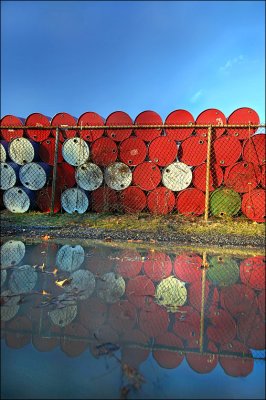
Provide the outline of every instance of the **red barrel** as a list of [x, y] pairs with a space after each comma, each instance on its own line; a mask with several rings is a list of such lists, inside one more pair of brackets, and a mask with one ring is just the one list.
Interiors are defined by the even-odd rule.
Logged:
[[244, 313], [239, 316], [237, 321], [238, 323], [237, 329], [238, 337], [241, 341], [246, 344], [249, 348], [259, 350], [265, 350], [265, 323], [264, 319], [261, 314], [257, 314], [255, 309], [251, 309], [249, 313], [247, 314]]
[[117, 194], [113, 189], [106, 187], [100, 187], [91, 193], [91, 200], [92, 210], [98, 212], [98, 213], [105, 212], [110, 212], [114, 211], [117, 207], [118, 202], [118, 198]]
[[109, 310], [109, 314], [108, 321], [111, 327], [120, 335], [126, 335], [132, 330], [136, 323], [137, 318], [137, 314], [136, 307], [131, 303], [127, 300], [119, 300], [119, 301], [111, 305]]
[[164, 187], [158, 187], [150, 192], [147, 197], [147, 204], [148, 208], [151, 213], [156, 214], [164, 215], [172, 211], [174, 207], [175, 203], [175, 198], [174, 193], [170, 190]]
[[[183, 343], [181, 339], [171, 332], [167, 332], [155, 338], [155, 345], [158, 346], [166, 347], [161, 349], [154, 349], [152, 353], [153, 357], [162, 368], [172, 369], [177, 367], [183, 362], [184, 355], [179, 353], [177, 350], [181, 350], [184, 349]], [[173, 350], [167, 349], [167, 347], [172, 347]]]
[[61, 349], [64, 353], [70, 357], [76, 357], [82, 354], [87, 348], [89, 343], [88, 338], [88, 334], [87, 329], [77, 322], [72, 322], [66, 326], [63, 330], [62, 335], [60, 339], [60, 345]]
[[[79, 126], [104, 126], [104, 119], [98, 114], [94, 112], [84, 112], [79, 118], [77, 124]], [[79, 131], [79, 132], [82, 139], [89, 142], [92, 142], [101, 137], [102, 137], [103, 133], [104, 133], [104, 129], [83, 129]]]
[[13, 348], [18, 349], [23, 347], [31, 342], [32, 326], [31, 320], [28, 317], [24, 316], [16, 316], [15, 318], [11, 320], [6, 323], [6, 329], [5, 339], [7, 346]]
[[140, 187], [143, 190], [147, 191], [155, 189], [159, 184], [161, 180], [161, 173], [159, 167], [155, 164], [151, 162], [143, 162], [136, 167], [133, 172], [132, 181], [133, 184]]
[[242, 148], [240, 140], [234, 137], [230, 136], [222, 136], [214, 141], [213, 146], [213, 151], [211, 155], [213, 162], [214, 162], [221, 165], [222, 166], [228, 166], [237, 162], [240, 157], [242, 152]]
[[237, 331], [236, 324], [230, 313], [222, 309], [217, 309], [210, 317], [210, 324], [207, 329], [207, 335], [209, 339], [216, 343], [221, 344], [227, 343], [233, 341], [236, 336]]
[[149, 157], [150, 160], [159, 166], [166, 166], [170, 164], [175, 160], [176, 160], [178, 148], [175, 142], [166, 136], [162, 137], [159, 137], [155, 139], [150, 143], [148, 151]]
[[[134, 329], [127, 333], [126, 337], [122, 338], [124, 339], [123, 345], [121, 349], [121, 360], [123, 365], [126, 364], [133, 368], [138, 368], [140, 364], [148, 358], [150, 352], [148, 348], [140, 347], [149, 344], [149, 338], [142, 332], [138, 329]], [[132, 343], [132, 347], [130, 346]], [[125, 342], [126, 339], [126, 344]]]
[[249, 193], [245, 193], [242, 198], [242, 202], [241, 209], [244, 215], [248, 218], [252, 220], [260, 223], [265, 222], [265, 205], [266, 199], [265, 190], [263, 189], [255, 189]]
[[243, 283], [248, 286], [254, 289], [259, 290], [265, 290], [265, 260], [266, 260], [265, 256], [254, 256], [256, 257], [251, 257], [246, 259], [241, 262], [240, 267], [240, 278]]
[[[67, 129], [68, 126], [75, 126], [77, 121], [77, 119], [71, 115], [67, 113], [63, 112], [60, 112], [55, 115], [52, 119], [51, 124], [53, 126], [58, 126], [64, 128], [64, 132], [60, 131], [59, 132], [59, 139], [62, 143], [65, 139], [69, 139], [72, 138], [76, 136], [76, 130], [71, 129]], [[55, 137], [56, 133], [56, 131], [54, 128], [51, 132], [53, 137]]]
[[57, 174], [56, 185], [57, 189], [63, 190], [69, 188], [73, 187], [76, 183], [75, 176], [75, 168], [71, 165], [65, 162], [62, 162], [57, 165]]
[[[50, 165], [54, 165], [55, 145], [55, 139], [53, 138], [48, 138], [41, 143], [40, 142], [39, 151], [39, 155], [41, 160], [46, 163]], [[62, 163], [63, 161], [62, 149], [62, 145], [59, 141], [58, 146], [58, 163]]]
[[139, 315], [139, 328], [148, 336], [154, 338], [159, 336], [166, 332], [168, 328], [169, 322], [169, 316], [167, 311], [154, 302], [149, 302], [151, 303], [147, 306], [140, 310]]
[[[44, 115], [40, 113], [33, 113], [28, 116], [26, 120], [25, 125], [30, 126], [42, 127], [46, 127], [50, 126], [50, 122], [51, 118]], [[27, 129], [26, 132], [28, 137], [33, 140], [37, 142], [41, 142], [45, 140], [49, 137], [50, 133], [50, 130], [40, 130], [36, 129], [36, 130]]]
[[[42, 329], [44, 333], [45, 331], [45, 335], [41, 336], [43, 335], [39, 332], [39, 327], [40, 326], [36, 327], [36, 332], [33, 332], [32, 339], [32, 343], [35, 349], [39, 351], [40, 352], [48, 352], [52, 350], [58, 346], [60, 342], [60, 338], [61, 328], [55, 325], [49, 326], [49, 323], [47, 319], [43, 320], [42, 321]], [[47, 335], [47, 329], [49, 330]]]
[[[235, 377], [245, 377], [251, 373], [253, 369], [254, 363], [251, 352], [247, 346], [236, 340], [234, 340], [228, 343], [221, 345], [220, 351], [221, 355], [219, 361], [223, 369], [226, 374]], [[234, 352], [236, 355], [243, 354], [246, 358], [240, 357], [235, 357]], [[226, 355], [229, 353], [233, 354], [231, 357]], [[224, 356], [222, 356], [224, 352]]]
[[231, 166], [226, 168], [224, 176], [224, 182], [225, 186], [234, 190], [240, 193], [244, 193], [254, 189], [258, 186], [261, 180], [261, 171], [259, 166], [250, 162], [245, 161], [241, 161]]
[[201, 267], [203, 263], [202, 257], [196, 254], [192, 253], [187, 253], [185, 254], [181, 254], [176, 256], [176, 258], [174, 262], [174, 272], [177, 278], [184, 282], [190, 283], [201, 280], [202, 274]]
[[220, 293], [220, 299], [221, 305], [225, 310], [229, 311], [232, 316], [236, 318], [242, 313], [246, 313], [246, 314], [250, 312], [251, 308], [257, 308], [256, 300], [256, 296], [253, 290], [247, 286], [243, 284], [236, 284], [231, 286], [226, 287], [222, 287]]
[[189, 128], [178, 128], [174, 129], [170, 128], [166, 128], [165, 131], [166, 135], [171, 139], [176, 141], [180, 141], [184, 140], [190, 136], [191, 136], [192, 132], [193, 132], [194, 128], [189, 127], [190, 125], [194, 125], [195, 123], [194, 117], [193, 117], [191, 113], [186, 110], [180, 109], [179, 109], [172, 112], [167, 116], [165, 121], [165, 125], [188, 125]]
[[144, 275], [139, 275], [134, 278], [129, 280], [126, 287], [126, 295], [129, 301], [139, 308], [144, 308], [154, 298], [155, 292], [155, 287], [151, 279]]
[[135, 250], [125, 250], [119, 255], [119, 259], [116, 263], [116, 272], [124, 278], [132, 278], [138, 275], [142, 269], [143, 261], [141, 256], [140, 253]]
[[180, 161], [190, 166], [196, 166], [201, 164], [206, 161], [207, 153], [207, 140], [196, 136], [193, 136], [188, 138], [182, 142], [179, 148], [178, 155], [179, 161]]
[[203, 374], [211, 372], [217, 365], [218, 363], [218, 350], [216, 346], [211, 340], [208, 344], [207, 348], [207, 352], [211, 353], [212, 354], [205, 355], [198, 353], [187, 353], [186, 355], [186, 359], [188, 364], [195, 372]]
[[99, 297], [91, 297], [88, 299], [84, 300], [79, 303], [79, 316], [81, 323], [88, 331], [92, 332], [94, 331], [104, 324], [107, 318], [108, 309], [106, 304], [102, 303]]
[[[43, 188], [37, 192], [36, 199], [36, 203], [39, 209], [43, 212], [47, 213], [51, 212], [52, 187], [51, 186]], [[58, 213], [61, 209], [61, 193], [60, 189], [57, 188], [55, 192], [54, 203], [54, 213]]]
[[[203, 163], [195, 168], [193, 172], [192, 182], [195, 187], [200, 190], [204, 192], [206, 191], [206, 163]], [[217, 164], [212, 164], [210, 168], [209, 183], [209, 190], [212, 191], [219, 187], [222, 184], [223, 180], [223, 171], [221, 167]]]
[[116, 161], [118, 154], [118, 149], [116, 144], [112, 139], [105, 137], [103, 137], [96, 140], [96, 141], [92, 143], [91, 150], [92, 161], [99, 166], [103, 166], [105, 167], [112, 163]]
[[179, 213], [188, 216], [198, 216], [203, 214], [205, 209], [205, 196], [203, 192], [198, 189], [194, 188], [189, 188], [180, 192], [177, 197], [176, 202], [176, 208], [178, 212]]
[[[1, 135], [3, 139], [9, 142], [14, 139], [17, 138], [23, 137], [23, 129], [13, 130], [15, 129], [1, 129]], [[11, 115], [5, 115], [1, 120], [1, 125], [4, 126], [23, 126], [25, 122], [25, 120], [21, 118]]]
[[[108, 126], [120, 126], [133, 125], [133, 121], [130, 116], [126, 113], [122, 111], [115, 111], [108, 116], [105, 125]], [[109, 137], [115, 141], [119, 142], [124, 140], [128, 138], [132, 133], [133, 129], [108, 129], [106, 132]]]
[[[223, 113], [223, 112], [217, 109], [208, 109], [206, 110], [205, 110], [199, 114], [196, 120], [196, 124], [199, 125], [220, 125], [222, 126], [226, 124], [226, 117]], [[208, 132], [208, 128], [196, 128], [196, 133], [198, 136], [207, 137]], [[219, 137], [225, 132], [225, 128], [215, 128], [214, 135], [214, 137], [218, 138]]]
[[119, 159], [127, 165], [130, 166], [134, 166], [138, 165], [144, 161], [146, 157], [147, 153], [147, 149], [145, 144], [143, 140], [135, 137], [132, 137], [125, 140], [120, 144], [119, 149]]
[[[250, 108], [244, 107], [236, 110], [229, 116], [227, 120], [227, 124], [234, 125], [244, 125], [253, 124], [255, 125], [260, 123], [259, 117], [256, 111]], [[249, 138], [252, 134], [256, 132], [258, 128], [250, 128], [246, 127], [248, 128], [228, 128], [227, 132], [230, 136], [234, 136], [238, 138], [239, 139], [244, 139]]]
[[253, 164], [265, 165], [266, 161], [266, 143], [265, 137], [266, 139], [266, 134], [264, 133], [262, 134], [257, 134], [253, 135], [250, 139], [248, 139], [243, 143], [243, 147], [242, 156], [244, 161], [255, 163]]
[[264, 290], [262, 291], [261, 291], [257, 298], [258, 307], [262, 317], [265, 319], [265, 290]]
[[154, 281], [161, 281], [161, 280], [170, 276], [172, 271], [172, 263], [170, 258], [167, 254], [160, 252], [149, 252], [145, 260], [143, 265], [145, 274], [151, 279]]
[[119, 196], [119, 201], [122, 207], [122, 210], [126, 213], [138, 213], [142, 211], [146, 206], [147, 201], [145, 193], [138, 187], [134, 186], [129, 186], [129, 187], [122, 191]]
[[162, 119], [159, 114], [153, 111], [148, 110], [140, 113], [136, 118], [134, 122], [135, 127], [136, 125], [135, 132], [136, 136], [140, 138], [145, 141], [151, 141], [162, 134], [162, 129], [161, 128], [139, 129], [138, 130], [137, 125], [162, 125], [163, 123]]
[[192, 339], [199, 340], [200, 336], [200, 315], [193, 307], [189, 306], [183, 306], [179, 308], [179, 311], [174, 314], [173, 332], [179, 337], [188, 342]]
[[265, 190], [266, 188], [266, 164], [265, 164], [261, 166], [261, 185]]

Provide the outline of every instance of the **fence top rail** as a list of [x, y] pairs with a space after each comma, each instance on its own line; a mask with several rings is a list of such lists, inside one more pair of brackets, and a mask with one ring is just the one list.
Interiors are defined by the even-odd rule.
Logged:
[[22, 129], [37, 130], [49, 130], [53, 129], [66, 130], [83, 130], [87, 129], [92, 130], [102, 130], [100, 129], [108, 130], [117, 129], [115, 130], [134, 129], [176, 129], [180, 128], [185, 129], [189, 129], [193, 128], [200, 129], [205, 129], [210, 127], [215, 129], [218, 128], [238, 128], [242, 129], [251, 128], [265, 128], [266, 124], [223, 124], [218, 125], [210, 124], [199, 125], [195, 124], [171, 124], [151, 125], [147, 124], [143, 125], [134, 124], [132, 125], [95, 125], [73, 125], [75, 126], [68, 125], [46, 126], [40, 126], [12, 125], [8, 125], [0, 126], [0, 130], [18, 130]]

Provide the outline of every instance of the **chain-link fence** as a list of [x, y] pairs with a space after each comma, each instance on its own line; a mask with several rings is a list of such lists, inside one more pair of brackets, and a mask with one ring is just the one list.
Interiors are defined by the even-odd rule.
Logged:
[[191, 368], [200, 373], [209, 373], [219, 362], [227, 374], [234, 376], [246, 376], [253, 370], [254, 360], [265, 360], [265, 257], [260, 255], [254, 256], [241, 256], [188, 252], [166, 253], [158, 250], [126, 249], [103, 247], [84, 247], [80, 245], [58, 245], [54, 243], [44, 243], [24, 246], [23, 242], [12, 240], [1, 245], [1, 313], [2, 337], [10, 347], [19, 348], [30, 342], [40, 351], [49, 351], [59, 345], [68, 356], [76, 357], [88, 348], [95, 357], [105, 354], [111, 355], [114, 350], [121, 349], [122, 362], [136, 368], [152, 353], [158, 364], [164, 368], [176, 368], [185, 357]]
[[31, 114], [24, 122], [12, 116], [4, 116], [1, 121], [1, 188], [4, 207], [13, 212], [24, 212], [33, 208], [46, 212], [84, 213], [89, 212], [110, 212], [133, 213], [145, 212], [164, 215], [170, 213], [175, 213], [186, 216], [223, 217], [229, 217], [243, 215], [257, 222], [265, 222], [265, 125], [260, 125], [257, 113], [248, 107], [235, 110], [227, 119], [221, 111], [214, 109], [205, 110], [195, 120], [191, 114], [184, 110], [177, 110], [169, 114], [164, 123], [157, 113], [150, 111], [145, 111], [139, 114], [133, 123], [129, 115], [121, 111], [110, 114], [106, 121], [96, 113], [88, 112], [81, 115], [78, 120], [65, 113], [58, 114], [52, 119], [37, 113]]

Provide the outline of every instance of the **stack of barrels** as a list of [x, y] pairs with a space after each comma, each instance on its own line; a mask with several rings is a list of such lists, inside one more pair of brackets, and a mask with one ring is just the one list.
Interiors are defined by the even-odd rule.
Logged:
[[[78, 119], [66, 113], [58, 113], [52, 119], [39, 113], [33, 113], [24, 120], [10, 115], [4, 116], [1, 121], [1, 126], [22, 126], [19, 130], [1, 129], [1, 188], [4, 205], [12, 212], [24, 212], [35, 205], [43, 212], [51, 211], [52, 181], [56, 168], [56, 186], [54, 202], [54, 212], [62, 211], [83, 213], [89, 210], [100, 212], [120, 211], [126, 213], [146, 211], [156, 214], [164, 214], [175, 212], [183, 215], [198, 216], [203, 214], [205, 209], [206, 177], [206, 162], [208, 155], [208, 129], [200, 125], [217, 125], [222, 126], [213, 130], [210, 153], [210, 177], [209, 181], [210, 201], [210, 214], [218, 217], [238, 215], [242, 213], [252, 220], [259, 222], [265, 222], [265, 133], [258, 133], [258, 129], [248, 125], [259, 125], [259, 116], [253, 109], [244, 107], [236, 110], [228, 118], [218, 109], [208, 109], [199, 114], [196, 121], [190, 112], [181, 109], [171, 112], [164, 121], [164, 125], [186, 125], [186, 128], [143, 128], [143, 125], [163, 125], [163, 120], [155, 111], [143, 111], [133, 121], [129, 115], [122, 111], [116, 111], [110, 114], [106, 120], [94, 112], [85, 112]], [[54, 164], [55, 154], [55, 129], [42, 130], [37, 127], [63, 127], [59, 134], [59, 142], [56, 167]], [[245, 128], [225, 128], [225, 124], [236, 125], [246, 125]], [[102, 126], [110, 129], [88, 129], [83, 126]], [[126, 129], [115, 129], [111, 126], [122, 126], [130, 126]], [[36, 129], [25, 129], [24, 126], [36, 126]], [[72, 126], [79, 126], [81, 129], [68, 129]]]

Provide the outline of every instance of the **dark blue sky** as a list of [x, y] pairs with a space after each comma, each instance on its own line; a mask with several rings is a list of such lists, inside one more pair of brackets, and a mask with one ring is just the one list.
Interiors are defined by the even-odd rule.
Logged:
[[58, 112], [65, 111], [77, 117], [86, 111], [94, 111], [106, 118], [112, 111], [123, 110], [134, 119], [139, 112], [149, 109], [158, 112], [164, 120], [170, 112], [176, 109], [187, 109], [195, 117], [206, 108], [218, 108], [227, 116], [238, 107], [250, 107], [255, 109], [265, 123], [265, 3], [261, 1], [87, 1], [2, 1], [1, 56], [2, 62], [1, 91], [1, 116], [9, 114], [25, 117], [33, 112], [40, 112], [51, 117]]

